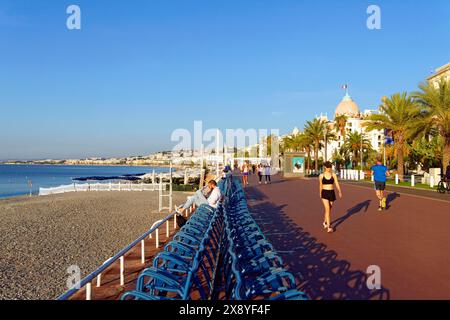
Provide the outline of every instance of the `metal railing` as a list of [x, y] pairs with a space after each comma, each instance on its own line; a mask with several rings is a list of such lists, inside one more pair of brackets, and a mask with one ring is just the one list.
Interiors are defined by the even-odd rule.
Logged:
[[[92, 183], [78, 184], [74, 183], [69, 185], [64, 185], [56, 187], [48, 188], [39, 188], [39, 195], [42, 196], [55, 194], [59, 194], [71, 192], [77, 192], [100, 191], [154, 191], [159, 190], [161, 184], [157, 183], [152, 184], [138, 183], [117, 183]], [[167, 187], [167, 183], [163, 183], [163, 187]]]
[[[151, 240], [153, 233], [156, 233], [156, 248], [159, 248], [159, 228], [165, 224], [166, 224], [166, 236], [169, 237], [170, 233], [170, 221], [173, 217], [173, 229], [176, 229], [177, 225], [176, 218], [178, 214], [174, 211], [165, 218], [154, 223], [150, 230], [146, 232], [104, 263], [104, 264], [84, 278], [72, 288], [57, 298], [57, 300], [67, 300], [69, 299], [83, 288], [86, 287], [86, 300], [91, 300], [92, 287], [92, 283], [96, 278], [97, 282], [97, 287], [101, 287], [101, 274], [105, 271], [118, 260], [120, 261], [120, 285], [124, 286], [125, 257], [128, 252], [140, 244], [141, 246], [141, 263], [145, 265], [145, 240], [148, 236]], [[194, 210], [193, 206], [186, 211], [186, 216]]]

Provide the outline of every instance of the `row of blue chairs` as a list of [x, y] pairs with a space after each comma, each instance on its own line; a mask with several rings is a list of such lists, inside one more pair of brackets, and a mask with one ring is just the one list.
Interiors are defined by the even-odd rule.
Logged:
[[[120, 298], [124, 300], [188, 300], [197, 299], [206, 300], [211, 298], [214, 288], [216, 271], [219, 263], [224, 224], [223, 219], [223, 207], [220, 203], [217, 210], [205, 205], [200, 206], [175, 236], [154, 259], [151, 267], [145, 269], [138, 277], [135, 290], [126, 293]], [[226, 180], [219, 182], [219, 188], [225, 193]]]
[[222, 265], [223, 270], [222, 289], [224, 299], [229, 300], [307, 300], [306, 294], [296, 289], [296, 282], [294, 276], [284, 268], [282, 259], [276, 253], [272, 245], [266, 238], [248, 210], [245, 194], [239, 181], [235, 180], [228, 184], [227, 197], [224, 204], [224, 253]]
[[308, 299], [304, 293], [296, 290], [295, 278], [283, 266], [283, 262], [263, 233], [249, 212], [244, 191], [239, 181], [229, 175], [218, 184], [225, 198], [216, 210], [206, 205], [200, 206], [175, 236], [153, 260], [153, 264], [139, 275], [135, 290], [126, 293], [122, 296], [122, 300], [189, 300], [193, 299], [210, 300], [255, 300], [259, 299], [288, 300], [303, 300]]

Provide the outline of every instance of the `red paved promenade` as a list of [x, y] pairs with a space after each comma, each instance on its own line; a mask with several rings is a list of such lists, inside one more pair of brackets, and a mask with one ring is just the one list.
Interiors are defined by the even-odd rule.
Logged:
[[[388, 193], [388, 211], [380, 213], [377, 210], [378, 204], [372, 187], [349, 184], [342, 184], [344, 198], [336, 202], [332, 218], [337, 232], [328, 235], [322, 228], [323, 208], [319, 195], [318, 179], [288, 180], [284, 181], [276, 177], [271, 185], [257, 185], [256, 179], [250, 179], [251, 185], [246, 190], [250, 208], [261, 227], [287, 264], [291, 272], [297, 275], [301, 284], [300, 288], [307, 292], [312, 299], [450, 299], [450, 194], [447, 201], [412, 195], [410, 191], [392, 191]], [[369, 265], [378, 265], [381, 269], [381, 281], [383, 289], [376, 292], [368, 291], [366, 284], [366, 270]], [[300, 280], [300, 273], [305, 277]]]

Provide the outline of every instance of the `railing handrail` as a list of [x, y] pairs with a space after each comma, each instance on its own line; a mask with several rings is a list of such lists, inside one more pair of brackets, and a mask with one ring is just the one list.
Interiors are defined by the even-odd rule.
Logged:
[[118, 253], [109, 259], [101, 266], [84, 278], [73, 288], [68, 290], [63, 294], [56, 299], [58, 300], [66, 300], [68, 299], [82, 288], [95, 279], [99, 275], [114, 263], [136, 246], [143, 240], [158, 229], [161, 226], [174, 216], [177, 213], [174, 211], [165, 218], [155, 225], [148, 231], [142, 235], [130, 244], [124, 248]]

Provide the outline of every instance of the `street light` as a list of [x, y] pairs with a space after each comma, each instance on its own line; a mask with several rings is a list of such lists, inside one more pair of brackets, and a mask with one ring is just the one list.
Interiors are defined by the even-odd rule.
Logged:
[[361, 139], [360, 152], [361, 156], [360, 154], [361, 162], [361, 170], [359, 174], [360, 176], [363, 170], [363, 127], [361, 127]]

